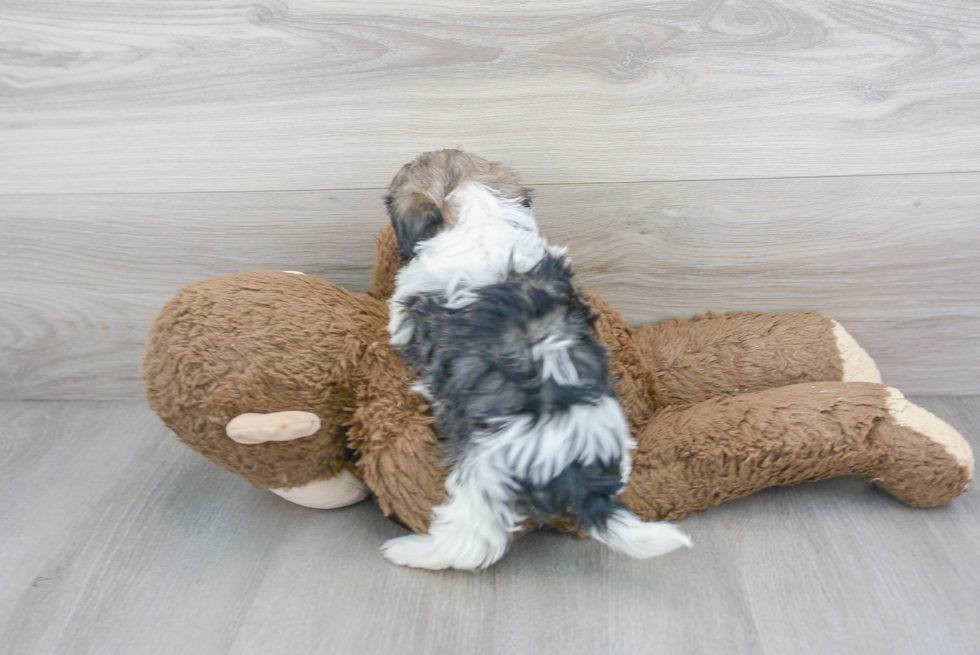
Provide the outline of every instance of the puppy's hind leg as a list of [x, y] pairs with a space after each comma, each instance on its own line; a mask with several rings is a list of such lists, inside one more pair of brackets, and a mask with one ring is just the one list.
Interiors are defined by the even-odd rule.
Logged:
[[380, 548], [384, 557], [395, 564], [436, 570], [450, 568], [473, 570], [486, 568], [502, 558], [509, 545], [512, 535], [522, 518], [514, 513], [509, 501], [509, 492], [506, 487], [489, 488], [480, 484], [476, 475], [470, 475], [463, 479], [454, 471], [447, 480], [448, 500], [435, 509], [428, 534], [406, 536], [389, 540]]
[[621, 459], [617, 468], [613, 462], [572, 463], [544, 487], [532, 494], [532, 502], [536, 507], [565, 508], [578, 519], [579, 524], [591, 537], [617, 551], [633, 557], [643, 559], [667, 553], [681, 546], [691, 546], [691, 539], [672, 524], [642, 521], [616, 499], [631, 469], [631, 459], [627, 452]]

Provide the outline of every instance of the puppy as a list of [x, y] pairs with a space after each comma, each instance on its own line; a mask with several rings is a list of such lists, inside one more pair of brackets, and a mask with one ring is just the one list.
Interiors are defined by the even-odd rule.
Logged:
[[381, 551], [393, 563], [429, 569], [481, 569], [502, 558], [513, 535], [529, 518], [543, 524], [557, 517], [570, 516], [595, 539], [630, 556], [644, 558], [666, 553], [691, 541], [672, 524], [642, 522], [617, 500], [630, 473], [632, 441], [609, 375], [606, 352], [596, 338], [593, 315], [573, 284], [565, 250], [553, 247], [539, 234], [528, 192], [508, 169], [456, 149], [427, 153], [404, 167], [393, 180], [386, 202], [405, 265], [398, 274], [390, 306], [389, 340], [420, 375], [415, 389], [429, 398], [452, 467], [446, 483], [449, 498], [434, 511], [428, 534], [391, 539]]

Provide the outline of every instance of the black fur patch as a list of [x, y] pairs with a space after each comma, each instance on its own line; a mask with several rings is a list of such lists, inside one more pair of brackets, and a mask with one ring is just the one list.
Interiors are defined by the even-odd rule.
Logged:
[[521, 204], [526, 208], [530, 208], [532, 206], [535, 193], [533, 189], [525, 188], [524, 198], [521, 200]]
[[555, 478], [543, 486], [536, 486], [525, 480], [519, 481], [522, 493], [518, 503], [537, 522], [545, 524], [555, 516], [573, 516], [578, 518], [581, 527], [586, 530], [596, 527], [604, 530], [608, 518], [615, 509], [623, 506], [615, 498], [622, 488], [618, 464], [604, 464], [596, 462], [586, 465], [575, 463], [567, 467]]
[[[439, 293], [413, 295], [405, 300], [406, 318], [414, 322], [413, 339], [400, 353], [415, 368], [433, 396], [438, 429], [452, 460], [457, 460], [466, 454], [472, 435], [496, 431], [501, 418], [527, 416], [537, 421], [580, 404], [593, 404], [615, 393], [608, 371], [606, 351], [595, 336], [595, 317], [573, 285], [565, 259], [548, 256], [527, 273], [512, 272], [506, 281], [474, 290], [476, 300], [462, 308], [447, 308], [445, 296]], [[518, 503], [526, 506], [543, 522], [551, 515], [572, 514], [586, 527], [603, 524], [614, 505], [613, 497], [621, 487], [618, 461], [593, 464], [574, 463], [543, 487], [534, 489], [528, 482], [516, 481], [522, 490]], [[573, 342], [566, 350], [578, 374], [578, 385], [564, 385], [542, 374], [542, 363], [532, 355], [534, 346], [550, 336]]]

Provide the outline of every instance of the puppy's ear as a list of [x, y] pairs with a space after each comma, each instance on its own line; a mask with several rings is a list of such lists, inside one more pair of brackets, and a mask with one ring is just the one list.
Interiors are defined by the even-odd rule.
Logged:
[[523, 197], [520, 202], [525, 208], [529, 208], [532, 206], [535, 193], [533, 189], [529, 188], [525, 188]]
[[421, 194], [412, 194], [407, 197], [396, 197], [392, 195], [388, 195], [385, 200], [390, 220], [395, 232], [398, 244], [398, 250], [404, 261], [410, 260], [414, 255], [417, 245], [422, 241], [435, 235], [444, 222], [444, 218], [439, 208], [430, 200]]
[[533, 267], [528, 271], [527, 275], [533, 278], [544, 280], [551, 280], [562, 277], [572, 278], [573, 274], [569, 260], [564, 256], [560, 256], [552, 254], [548, 254]]

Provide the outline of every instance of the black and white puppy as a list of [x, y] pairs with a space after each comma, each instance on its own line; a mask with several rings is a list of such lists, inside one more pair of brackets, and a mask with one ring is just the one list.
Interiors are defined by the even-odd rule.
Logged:
[[387, 204], [405, 264], [397, 276], [389, 326], [391, 342], [421, 375], [416, 389], [430, 399], [452, 469], [446, 483], [449, 499], [434, 511], [428, 534], [391, 539], [381, 551], [393, 563], [431, 569], [478, 569], [491, 565], [503, 556], [514, 533], [530, 518], [543, 524], [557, 517], [573, 517], [592, 537], [620, 552], [641, 558], [663, 554], [691, 541], [672, 524], [643, 522], [616, 499], [629, 477], [633, 443], [609, 375], [605, 350], [597, 340], [592, 313], [572, 283], [564, 250], [550, 246], [538, 231], [527, 192], [508, 169], [455, 149], [424, 154], [401, 170], [392, 183]]

